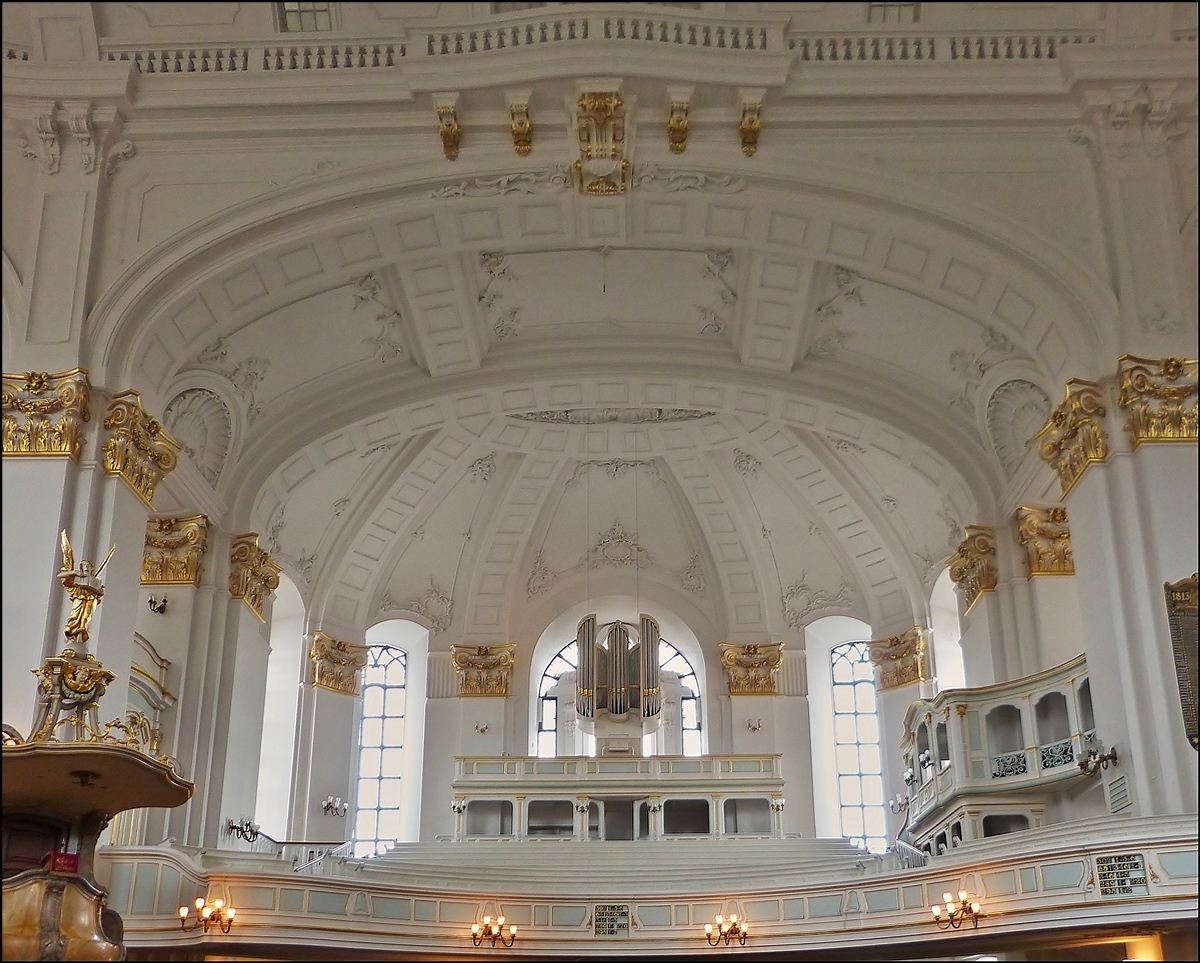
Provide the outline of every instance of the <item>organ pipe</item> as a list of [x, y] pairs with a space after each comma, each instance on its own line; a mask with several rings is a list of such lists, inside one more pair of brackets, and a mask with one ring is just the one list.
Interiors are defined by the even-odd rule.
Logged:
[[590, 615], [580, 622], [577, 631], [577, 652], [578, 656], [576, 706], [578, 715], [587, 718], [594, 718], [596, 707], [596, 648], [595, 643], [596, 615]]
[[643, 718], [652, 718], [658, 715], [660, 710], [660, 676], [658, 658], [660, 634], [658, 625], [654, 619], [647, 615], [641, 615], [640, 652], [641, 709]]
[[629, 633], [621, 623], [617, 623], [608, 632], [609, 679], [608, 710], [611, 716], [622, 717], [627, 714], [629, 706], [628, 685], [629, 687], [628, 669]]

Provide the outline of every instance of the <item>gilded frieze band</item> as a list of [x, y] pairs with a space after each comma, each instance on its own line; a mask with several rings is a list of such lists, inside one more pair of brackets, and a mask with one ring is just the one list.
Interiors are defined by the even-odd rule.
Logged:
[[154, 491], [161, 477], [175, 469], [181, 445], [167, 434], [159, 422], [148, 415], [141, 403], [140, 394], [135, 390], [128, 390], [113, 397], [109, 405], [104, 422], [107, 436], [104, 447], [105, 471], [120, 475], [152, 510]]
[[198, 586], [202, 572], [201, 560], [207, 546], [208, 520], [204, 514], [177, 518], [150, 518], [147, 522], [141, 581], [142, 585], [188, 584]]
[[948, 561], [951, 580], [962, 589], [965, 606], [964, 614], [970, 610], [984, 593], [994, 591], [997, 583], [996, 548], [993, 528], [981, 526], [966, 526], [966, 537]]
[[1119, 393], [1118, 404], [1129, 413], [1125, 426], [1134, 449], [1144, 442], [1196, 442], [1198, 438], [1197, 361], [1175, 358], [1147, 359], [1126, 355], [1120, 358], [1118, 367]]
[[279, 586], [279, 576], [282, 569], [267, 552], [258, 546], [258, 533], [251, 532], [234, 537], [231, 548], [230, 592], [233, 598], [243, 600], [261, 621], [265, 621], [264, 613], [266, 600]]
[[880, 669], [876, 687], [878, 691], [884, 691], [923, 681], [930, 677], [924, 630], [917, 625], [901, 634], [869, 643], [869, 658]]
[[1064, 499], [1091, 463], [1104, 461], [1108, 452], [1107, 439], [1101, 422], [1106, 412], [1099, 384], [1072, 378], [1067, 385], [1066, 398], [1050, 414], [1048, 422], [1034, 437], [1038, 442], [1040, 455], [1058, 474]]
[[1016, 512], [1018, 543], [1024, 547], [1027, 574], [1031, 577], [1045, 575], [1071, 575], [1075, 574], [1066, 507], [1039, 508], [1022, 506]]
[[777, 676], [782, 663], [783, 641], [754, 644], [720, 643], [721, 653], [721, 663], [726, 672], [730, 695], [777, 695]]
[[368, 664], [369, 646], [336, 639], [321, 631], [315, 631], [309, 654], [311, 667], [310, 681], [312, 685], [345, 695], [357, 696], [359, 692], [359, 672]]
[[3, 411], [3, 455], [8, 456], [67, 456], [78, 463], [82, 452], [83, 440], [82, 423], [90, 420], [90, 384], [87, 371], [80, 367], [69, 371], [52, 374], [45, 372], [29, 372], [22, 374], [3, 373], [2, 405]]
[[498, 645], [482, 645], [478, 646], [455, 644], [451, 645], [452, 661], [459, 681], [459, 696], [493, 696], [506, 697], [515, 657], [515, 642]]

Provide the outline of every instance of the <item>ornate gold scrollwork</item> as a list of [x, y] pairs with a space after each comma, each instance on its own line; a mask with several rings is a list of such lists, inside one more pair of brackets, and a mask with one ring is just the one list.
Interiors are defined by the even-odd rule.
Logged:
[[438, 130], [442, 141], [444, 153], [447, 160], [454, 161], [459, 157], [461, 130], [456, 105], [437, 105]]
[[1129, 415], [1126, 425], [1134, 450], [1143, 442], [1196, 442], [1198, 438], [1197, 361], [1176, 358], [1148, 359], [1125, 355], [1119, 359], [1118, 372], [1120, 390], [1118, 402], [1121, 408], [1128, 409]]
[[901, 634], [869, 643], [869, 659], [881, 669], [877, 689], [883, 691], [926, 680], [930, 676], [924, 630], [917, 625]]
[[683, 153], [686, 149], [689, 122], [688, 113], [690, 104], [686, 101], [672, 101], [670, 104], [667, 125], [669, 148], [673, 153]]
[[311, 684], [338, 693], [355, 696], [359, 690], [359, 672], [368, 662], [369, 646], [336, 639], [321, 631], [314, 632], [309, 655], [312, 668]]
[[231, 550], [230, 592], [233, 598], [243, 600], [261, 621], [265, 622], [264, 611], [266, 600], [279, 586], [279, 576], [282, 569], [267, 552], [258, 546], [258, 533], [251, 532], [234, 537]]
[[3, 454], [22, 456], [67, 456], [78, 463], [82, 451], [83, 443], [82, 423], [90, 420], [90, 384], [86, 369], [77, 368], [61, 373], [32, 372], [3, 375], [2, 403], [3, 411]]
[[738, 129], [741, 141], [742, 152], [749, 158], [756, 153], [762, 125], [761, 113], [762, 109], [762, 102], [744, 102], [741, 107], [741, 116]]
[[511, 122], [511, 131], [515, 150], [518, 155], [524, 157], [530, 155], [532, 148], [532, 127], [528, 104], [511, 103], [509, 107]]
[[573, 165], [579, 191], [595, 195], [623, 194], [627, 186], [630, 163], [625, 154], [625, 114], [623, 102], [618, 91], [583, 92], [578, 101], [576, 120], [580, 157]]
[[1051, 412], [1047, 424], [1034, 436], [1039, 442], [1039, 453], [1059, 476], [1064, 499], [1091, 463], [1104, 461], [1108, 451], [1106, 437], [1101, 420], [1106, 412], [1099, 384], [1072, 378], [1068, 383], [1065, 399]]
[[1029, 576], [1048, 575], [1071, 575], [1075, 574], [1066, 507], [1039, 508], [1022, 506], [1017, 509], [1017, 541], [1026, 548], [1026, 567]]
[[730, 695], [773, 695], [777, 693], [777, 675], [782, 662], [783, 641], [753, 644], [720, 643], [722, 665], [726, 671]]
[[459, 679], [459, 694], [463, 696], [507, 696], [510, 677], [515, 658], [515, 642], [498, 645], [452, 645], [452, 662]]
[[993, 528], [981, 526], [966, 526], [966, 537], [948, 561], [952, 581], [962, 589], [965, 605], [964, 614], [969, 611], [984, 593], [994, 591], [997, 583], [996, 548]]
[[128, 390], [113, 397], [109, 405], [104, 423], [108, 436], [104, 446], [104, 459], [106, 472], [120, 475], [148, 506], [153, 508], [153, 497], [156, 486], [162, 476], [174, 470], [177, 464], [177, 454], [182, 448], [142, 406], [140, 395], [136, 390]]
[[182, 518], [150, 518], [147, 522], [141, 580], [142, 585], [190, 584], [199, 585], [201, 574], [201, 559], [207, 547], [207, 517], [201, 514]]

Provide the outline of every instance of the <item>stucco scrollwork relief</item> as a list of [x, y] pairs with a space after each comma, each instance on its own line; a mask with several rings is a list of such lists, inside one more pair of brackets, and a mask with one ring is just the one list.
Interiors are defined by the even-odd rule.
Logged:
[[860, 274], [845, 267], [835, 266], [829, 282], [833, 291], [814, 311], [817, 326], [811, 352], [815, 356], [835, 356], [855, 334], [835, 324], [834, 318], [843, 314], [847, 305], [852, 303], [861, 306], [865, 304], [862, 289], [863, 278]]
[[570, 189], [574, 180], [570, 165], [556, 165], [542, 170], [517, 172], [496, 177], [474, 178], [441, 187], [430, 192], [430, 197], [436, 199], [463, 197], [486, 197], [513, 194], [533, 194], [556, 193]]
[[225, 336], [221, 336], [201, 350], [195, 361], [183, 370], [206, 370], [215, 373], [230, 383], [240, 401], [244, 404], [247, 422], [251, 423], [262, 414], [262, 405], [256, 397], [256, 390], [265, 377], [269, 366], [269, 359], [254, 356], [238, 361], [229, 360], [231, 348]]
[[802, 571], [800, 578], [785, 589], [781, 598], [783, 615], [786, 622], [791, 628], [800, 631], [812, 618], [818, 612], [830, 610], [849, 610], [854, 604], [853, 592], [847, 584], [843, 581], [835, 593], [820, 589], [815, 589], [807, 583], [807, 574]]
[[734, 468], [745, 478], [755, 478], [761, 465], [761, 461], [752, 455], [739, 448], [735, 448], [733, 462]]
[[628, 424], [661, 423], [696, 420], [714, 417], [718, 412], [708, 410], [677, 408], [597, 408], [584, 407], [568, 409], [546, 410], [508, 413], [507, 417], [523, 421], [559, 424], [596, 424], [617, 423]]
[[400, 338], [401, 312], [384, 297], [382, 282], [372, 272], [355, 278], [351, 282], [355, 290], [353, 307], [356, 311], [363, 304], [370, 303], [379, 308], [375, 320], [380, 326], [379, 332], [373, 337], [363, 339], [362, 343], [371, 347], [369, 358], [383, 362], [405, 358], [407, 353]]
[[312, 572], [318, 558], [317, 553], [308, 554], [303, 547], [298, 555], [293, 555], [283, 550], [281, 543], [281, 534], [287, 523], [285, 518], [286, 504], [281, 504], [276, 510], [269, 524], [266, 539], [268, 548], [274, 557], [285, 563], [289, 569], [302, 578], [306, 585], [311, 584]]
[[1003, 383], [996, 388], [987, 402], [986, 421], [990, 442], [1007, 476], [1013, 477], [1033, 444], [1034, 437], [1049, 415], [1051, 403], [1044, 391], [1033, 383], [1022, 379], [1014, 379]]
[[473, 481], [483, 481], [485, 484], [496, 470], [495, 453], [491, 452], [486, 455], [476, 459], [472, 463], [469, 469]]
[[451, 623], [453, 602], [452, 598], [438, 587], [431, 574], [428, 586], [422, 595], [415, 596], [394, 607], [401, 610], [412, 612], [430, 623], [430, 635], [432, 636], [448, 628]]
[[622, 478], [629, 470], [639, 470], [644, 471], [652, 482], [662, 482], [662, 477], [655, 462], [651, 460], [631, 460], [614, 458], [612, 459], [596, 459], [579, 462], [565, 486], [569, 486], [588, 474], [591, 469], [597, 468], [613, 479]]
[[1019, 355], [1011, 340], [989, 326], [982, 334], [982, 346], [977, 349], [958, 348], [949, 355], [949, 367], [963, 385], [950, 399], [951, 406], [961, 409], [970, 414], [974, 413], [981, 384], [985, 373], [997, 364]]
[[661, 166], [650, 163], [635, 164], [631, 183], [634, 188], [658, 193], [671, 193], [686, 190], [698, 190], [710, 193], [728, 194], [743, 191], [746, 185], [746, 178], [727, 174], [715, 174], [692, 170], [680, 170]]
[[506, 262], [507, 254], [494, 252], [482, 252], [480, 256], [480, 262], [489, 279], [476, 297], [488, 320], [488, 325], [499, 342], [518, 336], [521, 323], [520, 308], [516, 306], [500, 305], [504, 297], [503, 288], [517, 279]]
[[232, 444], [233, 432], [232, 415], [224, 401], [213, 391], [203, 388], [190, 388], [180, 392], [167, 404], [162, 421], [170, 433], [183, 445], [183, 450], [210, 485], [216, 487]]
[[713, 280], [713, 292], [707, 304], [696, 306], [700, 313], [701, 328], [699, 333], [718, 335], [723, 333], [727, 325], [732, 319], [732, 307], [738, 300], [737, 291], [724, 276], [733, 263], [733, 251], [707, 251], [702, 277]]

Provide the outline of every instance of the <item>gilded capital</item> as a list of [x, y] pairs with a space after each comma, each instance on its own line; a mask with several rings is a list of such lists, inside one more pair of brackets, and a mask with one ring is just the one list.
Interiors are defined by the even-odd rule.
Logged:
[[459, 696], [507, 696], [510, 677], [515, 658], [515, 642], [498, 645], [467, 645], [455, 644], [451, 646], [452, 660], [459, 682]]
[[966, 606], [964, 613], [969, 612], [984, 592], [992, 592], [997, 584], [996, 549], [993, 528], [981, 526], [966, 526], [966, 537], [948, 561], [952, 581], [961, 588]]
[[1041, 575], [1071, 575], [1075, 574], [1066, 507], [1039, 508], [1022, 506], [1016, 512], [1018, 543], [1024, 547], [1027, 573], [1030, 577]]
[[1196, 442], [1198, 438], [1197, 376], [1198, 364], [1196, 360], [1169, 358], [1154, 360], [1125, 355], [1119, 359], [1118, 374], [1120, 389], [1118, 404], [1129, 413], [1125, 426], [1134, 449], [1144, 442]]
[[86, 370], [77, 368], [70, 371], [52, 374], [44, 372], [29, 372], [22, 374], [3, 373], [3, 455], [8, 456], [67, 456], [78, 463], [82, 452], [83, 442], [82, 423], [90, 420], [90, 384]]
[[150, 518], [147, 522], [141, 581], [143, 585], [187, 584], [198, 586], [202, 572], [201, 560], [207, 546], [208, 520], [204, 514], [174, 518]]
[[1035, 435], [1041, 456], [1059, 476], [1063, 499], [1067, 495], [1091, 463], [1104, 461], [1108, 452], [1107, 441], [1102, 422], [1106, 412], [1099, 384], [1072, 378], [1068, 383], [1065, 399], [1051, 412], [1047, 424]]
[[282, 569], [268, 554], [258, 546], [258, 533], [251, 532], [234, 537], [231, 552], [230, 591], [233, 598], [243, 600], [261, 621], [265, 622], [264, 611], [266, 600], [279, 585], [279, 575]]
[[367, 664], [370, 646], [335, 639], [320, 630], [313, 633], [312, 643], [309, 654], [311, 667], [310, 684], [339, 693], [354, 696], [359, 694], [359, 673]]
[[129, 390], [112, 397], [103, 423], [108, 435], [104, 445], [104, 463], [107, 472], [120, 475], [152, 510], [154, 491], [161, 477], [175, 469], [181, 445], [167, 434], [159, 422], [148, 415], [141, 403], [140, 394], [135, 390]]
[[925, 634], [921, 627], [915, 626], [899, 635], [869, 642], [869, 659], [880, 669], [876, 689], [883, 691], [926, 680], [929, 676]]
[[754, 644], [720, 643], [722, 665], [726, 671], [730, 695], [777, 695], [777, 675], [782, 662], [783, 641]]

